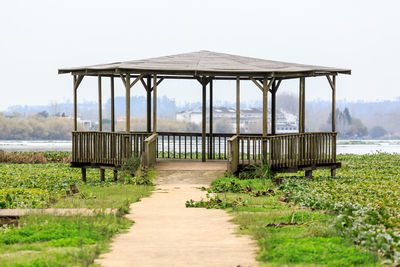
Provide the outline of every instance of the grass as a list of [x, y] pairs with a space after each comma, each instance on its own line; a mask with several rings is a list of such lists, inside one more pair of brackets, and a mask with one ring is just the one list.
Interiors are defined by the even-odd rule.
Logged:
[[[323, 178], [329, 176], [329, 171], [314, 171], [316, 178], [311, 180], [302, 178], [303, 173], [288, 175], [278, 175], [285, 177], [282, 185], [274, 185], [270, 179], [251, 179], [251, 172], [246, 173], [241, 179], [234, 177], [223, 177], [213, 181], [209, 189], [210, 196], [208, 200], [201, 202], [187, 202], [188, 207], [223, 208], [234, 215], [233, 222], [239, 225], [239, 233], [250, 235], [255, 239], [259, 247], [258, 259], [262, 266], [377, 266], [381, 264], [397, 264], [393, 257], [379, 247], [384, 247], [389, 250], [396, 248], [397, 217], [386, 216], [385, 214], [397, 214], [398, 207], [399, 169], [400, 155], [380, 154], [358, 156], [354, 155], [338, 156], [344, 167], [337, 171], [337, 178]], [[365, 208], [379, 207], [379, 214]], [[349, 210], [346, 203], [353, 204], [357, 209]], [[395, 250], [391, 250], [392, 255], [396, 255]], [[382, 228], [387, 230], [384, 235]], [[391, 213], [383, 212], [385, 209]], [[366, 211], [365, 215], [360, 210]]]
[[60, 217], [48, 215], [32, 215], [21, 218], [20, 227], [4, 230], [0, 235], [0, 266], [89, 266], [100, 253], [107, 251], [109, 241], [112, 236], [122, 232], [130, 226], [132, 222], [123, 217], [112, 215], [100, 215], [84, 217], [78, 216], [65, 217], [61, 216]]
[[255, 197], [248, 194], [232, 193], [224, 194], [220, 193], [221, 198], [233, 201], [238, 199], [247, 202], [247, 206], [229, 210], [234, 216], [233, 222], [239, 225], [239, 233], [252, 236], [257, 242], [260, 249], [257, 258], [260, 262], [262, 266], [279, 266], [288, 265], [313, 266], [317, 265], [334, 266], [374, 266], [378, 264], [376, 256], [361, 249], [356, 247], [350, 242], [340, 235], [335, 229], [330, 226], [333, 216], [328, 214], [318, 212], [314, 212], [294, 206], [282, 205], [279, 201], [279, 196], [269, 196]]
[[323, 171], [316, 171], [314, 179], [303, 179], [298, 177], [284, 177], [280, 190], [287, 195], [287, 200], [301, 206], [317, 210], [330, 212], [336, 214], [335, 226], [354, 243], [380, 255], [384, 263], [396, 265], [400, 264], [400, 173], [400, 154], [379, 153], [366, 155], [342, 155], [338, 158], [343, 164], [342, 168], [338, 170], [336, 178], [327, 178], [327, 173]]
[[[81, 183], [80, 170], [71, 168], [66, 164], [17, 164], [1, 163], [0, 168], [0, 186], [4, 189], [0, 189], [0, 204], [6, 207], [45, 207], [50, 206], [56, 208], [116, 208], [119, 212], [115, 214], [104, 214], [100, 212], [93, 216], [70, 216], [32, 215], [22, 217], [18, 226], [6, 226], [0, 227], [0, 266], [92, 266], [95, 258], [101, 253], [107, 251], [111, 237], [126, 230], [133, 222], [120, 215], [128, 212], [130, 203], [136, 202], [149, 195], [153, 187], [149, 181], [143, 178], [126, 178], [116, 183], [112, 182], [113, 176], [112, 171], [106, 171], [106, 182], [99, 182], [98, 170], [87, 170], [87, 184]], [[65, 196], [65, 191], [73, 184], [77, 186], [79, 193], [72, 196]], [[149, 173], [148, 179], [152, 179], [153, 173]], [[52, 203], [51, 199], [56, 201]]]
[[130, 203], [137, 202], [140, 198], [148, 196], [153, 187], [150, 185], [142, 185], [122, 184], [116, 183], [118, 184], [108, 184], [104, 186], [83, 185], [79, 185], [78, 188], [81, 194], [77, 194], [71, 197], [62, 198], [55, 203], [51, 205], [51, 207], [58, 208], [122, 208], [127, 202]]
[[[99, 174], [99, 170], [91, 169], [87, 169], [87, 187], [81, 182], [81, 173], [80, 169], [72, 168], [67, 164], [56, 163], [52, 164], [20, 164], [0, 163], [0, 208], [41, 208], [49, 206], [52, 200], [56, 200], [65, 195], [70, 185], [76, 185], [87, 191], [86, 197], [93, 198], [93, 193], [97, 197], [96, 193], [100, 195], [103, 190], [107, 190], [103, 194], [110, 193], [115, 186], [115, 191], [123, 188], [127, 184], [131, 184], [132, 187], [127, 186], [123, 192], [129, 193], [130, 188], [134, 188], [133, 185], [144, 183], [143, 178], [133, 178], [127, 177], [123, 179], [122, 175], [119, 175], [120, 180], [117, 184], [113, 182], [113, 174], [112, 170], [105, 170], [105, 182], [100, 182]], [[84, 203], [88, 201], [81, 201]]]

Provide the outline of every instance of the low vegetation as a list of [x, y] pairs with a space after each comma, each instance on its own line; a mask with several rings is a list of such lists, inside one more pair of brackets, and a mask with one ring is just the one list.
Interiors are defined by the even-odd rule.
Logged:
[[18, 226], [0, 227], [0, 266], [89, 266], [99, 254], [106, 251], [111, 237], [114, 235], [122, 232], [130, 226], [133, 222], [121, 216], [100, 214], [93, 216], [71, 216], [33, 215], [22, 217]]
[[314, 179], [304, 179], [301, 173], [289, 175], [278, 175], [283, 181], [281, 185], [274, 184], [270, 178], [266, 179], [259, 177], [260, 169], [248, 170], [236, 177], [225, 177], [216, 179], [208, 189], [209, 198], [200, 202], [188, 201], [187, 207], [226, 208], [235, 216], [234, 221], [240, 225], [240, 232], [252, 235], [260, 247], [258, 259], [264, 264], [275, 266], [301, 264], [321, 264], [331, 266], [376, 265], [380, 263], [392, 265], [398, 265], [400, 261], [400, 219], [399, 191], [400, 179], [400, 155], [380, 153], [367, 155], [342, 155], [338, 157], [344, 166], [337, 171], [337, 177], [329, 178], [329, 171], [314, 171]]
[[55, 163], [67, 163], [71, 162], [72, 157], [71, 152], [58, 152], [60, 151], [54, 152], [7, 152], [0, 150], [0, 163], [13, 163], [17, 164], [28, 163], [38, 164]]
[[[93, 208], [98, 211], [92, 216], [58, 216], [38, 214], [21, 217], [17, 224], [0, 226], [0, 266], [89, 266], [99, 254], [105, 252], [112, 236], [127, 229], [133, 222], [121, 216], [129, 211], [130, 204], [138, 201], [143, 197], [148, 196], [153, 188], [151, 181], [152, 173], [144, 177], [132, 177], [128, 175], [120, 175], [120, 182], [113, 182], [113, 171], [106, 171], [106, 182], [100, 182], [98, 170], [87, 169], [87, 184], [82, 183], [80, 170], [71, 168], [66, 164], [61, 163], [33, 164], [0, 163], [0, 208], [41, 208], [45, 207], [64, 208]], [[58, 161], [62, 158], [61, 154], [43, 154], [51, 161]], [[102, 213], [105, 208], [117, 209], [117, 213], [109, 214]], [[71, 186], [78, 189], [72, 193]]]

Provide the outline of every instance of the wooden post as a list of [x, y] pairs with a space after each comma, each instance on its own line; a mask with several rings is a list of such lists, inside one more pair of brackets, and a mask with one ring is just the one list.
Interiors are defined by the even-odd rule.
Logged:
[[266, 137], [268, 134], [268, 80], [266, 76], [263, 81], [263, 137]]
[[[263, 129], [263, 137], [267, 137], [268, 133], [268, 90], [269, 92], [268, 83], [268, 79], [266, 76], [263, 81]], [[267, 145], [268, 146], [267, 140], [263, 139], [262, 144], [263, 142], [262, 156], [263, 154], [263, 163], [266, 164], [267, 164], [268, 149]]]
[[335, 132], [335, 113], [336, 109], [335, 105], [336, 99], [336, 77], [337, 76], [333, 75], [332, 85], [332, 132]]
[[209, 92], [210, 96], [209, 111], [209, 131], [210, 135], [209, 144], [209, 158], [213, 159], [213, 153], [214, 155], [213, 146], [213, 80], [210, 80], [210, 85]]
[[82, 176], [82, 181], [86, 183], [86, 179], [87, 181], [86, 176], [86, 168], [82, 168], [81, 170]]
[[98, 75], [98, 110], [98, 117], [99, 115], [98, 122], [99, 126], [98, 130], [101, 131], [102, 131], [102, 86], [101, 77], [102, 76]]
[[238, 75], [236, 78], [236, 134], [239, 135], [240, 133], [240, 78]]
[[305, 78], [303, 77], [300, 78], [299, 95], [299, 133], [304, 133], [305, 131]]
[[146, 117], [147, 127], [147, 132], [150, 133], [151, 131], [151, 77], [147, 77], [147, 89], [146, 87], [147, 95], [147, 113]]
[[206, 160], [206, 84], [205, 77], [202, 77], [202, 162], [205, 162]]
[[115, 132], [115, 97], [114, 92], [115, 94], [114, 85], [114, 77], [112, 77], [110, 78], [111, 96], [111, 132]]
[[274, 135], [276, 134], [276, 94], [277, 88], [276, 83], [275, 81], [272, 85], [271, 96], [272, 96], [271, 101], [271, 134]]
[[153, 77], [153, 133], [157, 133], [157, 74], [154, 74]]
[[77, 81], [77, 75], [73, 75], [73, 86], [74, 102], [74, 131], [77, 131], [77, 86], [76, 88]]
[[128, 134], [130, 131], [130, 74], [128, 73], [127, 72], [125, 80], [126, 98], [126, 124], [125, 129]]
[[[332, 80], [332, 132], [335, 132], [335, 116], [336, 106], [335, 108], [336, 102], [336, 75], [333, 75]], [[331, 176], [334, 177], [336, 176], [336, 170], [337, 169], [333, 168], [331, 170]], [[336, 150], [334, 150], [333, 153], [335, 164], [336, 162]], [[334, 141], [336, 142], [336, 140], [334, 137]], [[334, 149], [333, 147], [332, 150]]]
[[[102, 84], [101, 77], [102, 76], [98, 75], [98, 113], [98, 131], [102, 132]], [[104, 181], [104, 174], [105, 170], [101, 168], [100, 169], [100, 180], [103, 181]], [[101, 143], [98, 145], [102, 146], [103, 144]], [[103, 156], [102, 154], [101, 157]]]
[[118, 170], [114, 170], [113, 173], [114, 182], [117, 182], [118, 180]]
[[104, 169], [100, 169], [100, 181], [103, 182], [105, 181], [105, 170]]

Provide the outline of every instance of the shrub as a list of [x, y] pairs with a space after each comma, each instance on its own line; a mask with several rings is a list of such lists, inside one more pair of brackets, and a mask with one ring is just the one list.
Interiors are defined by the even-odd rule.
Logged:
[[135, 174], [138, 170], [140, 166], [141, 157], [140, 153], [139, 155], [134, 155], [127, 159], [123, 165], [121, 167], [121, 172], [123, 176], [129, 175], [134, 176]]

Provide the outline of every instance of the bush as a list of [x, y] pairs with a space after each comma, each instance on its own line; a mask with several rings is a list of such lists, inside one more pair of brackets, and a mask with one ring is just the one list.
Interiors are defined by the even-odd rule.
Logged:
[[262, 164], [264, 165], [259, 165], [251, 164], [253, 165], [246, 166], [243, 170], [239, 172], [238, 178], [241, 179], [254, 179], [267, 180], [271, 180], [273, 177], [273, 173], [268, 165]]
[[121, 172], [123, 176], [129, 175], [134, 176], [135, 174], [138, 170], [140, 166], [141, 157], [140, 153], [139, 155], [134, 155], [127, 159], [123, 165], [121, 167]]

